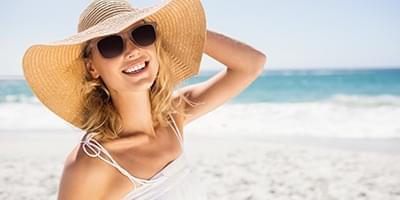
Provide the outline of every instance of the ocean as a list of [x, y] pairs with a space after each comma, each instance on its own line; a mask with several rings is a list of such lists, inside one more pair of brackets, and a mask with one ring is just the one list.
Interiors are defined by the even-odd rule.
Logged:
[[[222, 132], [234, 132], [238, 134], [262, 134], [294, 136], [340, 137], [363, 138], [400, 138], [400, 69], [328, 69], [290, 70], [267, 70], [239, 95], [232, 99], [205, 118], [216, 120], [213, 128]], [[48, 131], [72, 128], [42, 105], [33, 94], [23, 78], [7, 77], [0, 78], [0, 132], [5, 131]], [[186, 84], [196, 83], [206, 80], [217, 72], [213, 71], [206, 71], [188, 80]], [[201, 121], [193, 127], [204, 125]]]

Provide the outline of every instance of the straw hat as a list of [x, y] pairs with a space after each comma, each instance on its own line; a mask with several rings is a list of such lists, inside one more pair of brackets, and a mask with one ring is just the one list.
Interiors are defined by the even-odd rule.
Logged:
[[206, 31], [205, 13], [199, 0], [166, 0], [154, 6], [143, 8], [134, 8], [126, 0], [93, 0], [82, 13], [79, 19], [78, 33], [58, 41], [42, 44], [34, 45], [27, 49], [23, 58], [23, 68], [25, 79], [39, 100], [53, 112], [76, 127], [80, 128], [83, 122], [83, 115], [82, 111], [83, 99], [80, 91], [84, 85], [83, 79], [85, 70], [82, 54], [85, 42], [93, 38], [120, 32], [136, 22], [143, 19], [157, 23], [157, 34], [161, 34], [162, 44], [167, 54], [171, 58], [173, 65], [169, 67], [178, 80], [182, 81], [198, 73], [201, 59], [203, 53]]

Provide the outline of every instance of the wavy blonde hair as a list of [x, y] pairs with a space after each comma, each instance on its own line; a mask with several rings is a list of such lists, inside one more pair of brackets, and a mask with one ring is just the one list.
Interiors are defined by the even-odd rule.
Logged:
[[[97, 133], [94, 137], [100, 141], [108, 141], [119, 138], [119, 134], [122, 130], [122, 120], [120, 115], [115, 108], [112, 102], [110, 93], [101, 78], [95, 79], [92, 77], [85, 67], [84, 88], [83, 86], [82, 92], [84, 99], [83, 113], [84, 113], [83, 125], [80, 128], [86, 132]], [[162, 35], [157, 34], [158, 37], [155, 43], [157, 57], [159, 64], [159, 70], [156, 78], [150, 89], [151, 113], [154, 127], [159, 126], [166, 126], [169, 119], [168, 115], [172, 113], [177, 113], [187, 117], [186, 110], [180, 110], [179, 107], [183, 100], [193, 106], [197, 104], [191, 101], [183, 94], [179, 94], [177, 101], [173, 101], [173, 95], [174, 87], [178, 86], [178, 82], [171, 72], [169, 67], [171, 63], [163, 47], [161, 40]], [[87, 48], [90, 41], [85, 44], [82, 56], [85, 60], [90, 57], [90, 53]], [[145, 133], [152, 137], [157, 137], [152, 133]]]

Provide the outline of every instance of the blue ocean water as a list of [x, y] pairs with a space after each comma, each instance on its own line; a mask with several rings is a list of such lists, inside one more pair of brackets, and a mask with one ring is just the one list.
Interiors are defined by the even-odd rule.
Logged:
[[[257, 79], [243, 92], [233, 100], [233, 102], [240, 103], [269, 102], [303, 102], [327, 100], [337, 95], [366, 96], [379, 96], [383, 95], [396, 96], [400, 96], [400, 68], [398, 69], [382, 69], [332, 70], [290, 70], [266, 71]], [[201, 76], [189, 81], [197, 82], [206, 80], [212, 73], [207, 76]]]
[[[201, 118], [194, 124], [202, 134], [228, 133], [232, 134], [261, 135], [259, 136], [271, 135], [356, 138], [400, 138], [400, 68], [398, 69], [371, 69], [355, 70], [351, 69], [331, 70], [267, 70], [240, 94], [207, 117]], [[38, 101], [22, 77], [0, 77], [0, 132], [25, 132], [30, 131], [44, 132], [71, 131], [70, 125], [53, 113]], [[217, 73], [217, 71], [205, 71], [184, 82], [183, 86], [204, 81]]]
[[[294, 70], [264, 71], [264, 73], [239, 95], [233, 99], [228, 103], [245, 103], [268, 102], [298, 102], [321, 101], [331, 98], [336, 95], [367, 96], [379, 96], [383, 95], [396, 96], [400, 96], [400, 68], [398, 69], [358, 69], [324, 70]], [[23, 79], [16, 80], [10, 79], [0, 79], [0, 103], [9, 102], [22, 102], [29, 101], [34, 97], [31, 90]], [[188, 80], [187, 84], [197, 83], [205, 80], [216, 73], [216, 71], [203, 72], [199, 75]]]

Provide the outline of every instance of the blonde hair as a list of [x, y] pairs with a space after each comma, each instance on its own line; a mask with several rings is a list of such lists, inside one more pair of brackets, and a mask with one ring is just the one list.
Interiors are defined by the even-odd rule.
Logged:
[[[83, 111], [84, 115], [83, 124], [80, 128], [86, 132], [97, 133], [94, 137], [100, 141], [108, 141], [119, 138], [119, 134], [122, 130], [122, 120], [120, 115], [115, 108], [111, 100], [110, 93], [101, 78], [93, 79], [87, 69], [85, 71], [84, 83], [85, 87], [83, 87], [82, 93], [84, 97], [84, 102]], [[157, 58], [159, 63], [159, 70], [156, 78], [150, 89], [151, 113], [154, 127], [159, 126], [166, 126], [169, 119], [168, 115], [172, 113], [177, 113], [183, 115], [185, 118], [187, 115], [186, 110], [180, 111], [179, 106], [182, 102], [182, 100], [186, 101], [188, 104], [193, 106], [197, 104], [191, 101], [184, 96], [184, 94], [179, 94], [177, 101], [173, 101], [173, 91], [178, 82], [171, 72], [169, 67], [170, 63], [170, 59], [164, 50], [160, 33], [155, 43], [156, 47]], [[82, 57], [85, 59], [89, 57], [90, 52], [87, 52], [87, 47], [90, 41], [88, 41], [82, 53], [83, 53]], [[146, 133], [151, 137], [155, 137], [154, 133]]]

